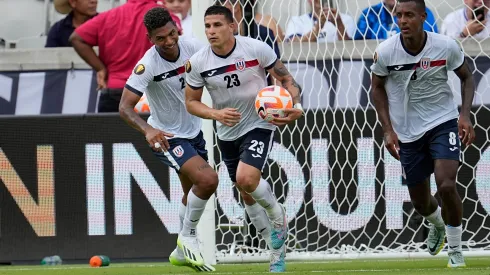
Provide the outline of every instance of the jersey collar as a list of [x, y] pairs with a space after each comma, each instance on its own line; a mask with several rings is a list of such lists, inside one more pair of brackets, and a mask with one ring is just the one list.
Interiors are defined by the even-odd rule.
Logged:
[[216, 55], [218, 57], [225, 59], [229, 57], [234, 51], [236, 47], [237, 41], [236, 36], [235, 38], [235, 42], [233, 47], [230, 51], [230, 52], [225, 55], [220, 55], [216, 53], [211, 49], [214, 55]]
[[180, 57], [180, 48], [178, 44], [177, 42], [178, 51], [179, 49], [177, 57], [175, 60], [171, 60], [166, 58], [161, 54], [156, 45], [155, 46], [154, 45], [155, 49], [161, 58], [168, 62], [174, 63], [178, 61]]
[[422, 52], [425, 47], [427, 43], [428, 35], [426, 31], [424, 31], [425, 36], [424, 40], [423, 45], [419, 51], [415, 53], [411, 52], [406, 48], [401, 34], [399, 35], [400, 37], [401, 44], [406, 53], [413, 56], [416, 56]]

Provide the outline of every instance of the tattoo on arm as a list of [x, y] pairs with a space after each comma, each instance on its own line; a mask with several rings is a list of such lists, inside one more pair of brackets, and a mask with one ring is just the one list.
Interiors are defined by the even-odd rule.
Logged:
[[275, 74], [282, 79], [280, 79], [280, 80], [283, 87], [285, 87], [291, 94], [293, 98], [293, 102], [297, 103], [301, 101], [300, 97], [302, 90], [301, 88], [291, 75], [287, 69], [282, 62], [277, 62], [273, 69]]
[[283, 77], [289, 75], [289, 73], [287, 69], [282, 62], [278, 62], [274, 67], [274, 71], [278, 76]]
[[296, 87], [299, 91], [299, 95], [297, 96], [300, 96], [302, 92], [302, 88], [301, 87], [294, 79], [293, 77], [293, 86]]
[[202, 165], [198, 167], [198, 171], [201, 171], [212, 167], [207, 163], [203, 164]]

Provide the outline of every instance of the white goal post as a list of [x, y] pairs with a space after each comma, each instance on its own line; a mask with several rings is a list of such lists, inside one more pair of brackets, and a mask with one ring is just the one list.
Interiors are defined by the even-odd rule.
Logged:
[[[290, 228], [287, 260], [318, 260], [368, 258], [395, 258], [430, 257], [424, 245], [428, 230], [427, 224], [412, 208], [406, 188], [401, 185], [401, 166], [383, 149], [382, 132], [370, 99], [370, 70], [374, 51], [380, 40], [358, 40], [329, 43], [278, 43], [282, 60], [303, 89], [302, 100], [308, 115], [296, 124], [276, 130], [274, 146], [263, 176], [272, 186], [277, 197], [286, 206]], [[473, 145], [463, 150], [463, 162], [458, 175], [458, 188], [464, 204], [463, 247], [467, 256], [489, 256], [490, 250], [490, 152], [486, 152], [490, 127], [490, 38], [483, 42], [467, 38], [461, 44], [475, 77], [476, 87], [473, 116], [477, 139]], [[206, 255], [212, 252], [212, 262], [247, 262], [268, 261], [265, 242], [258, 237], [250, 223], [244, 218], [244, 210], [227, 174], [226, 167], [221, 164], [212, 123], [208, 120], [204, 129], [211, 159], [219, 172], [220, 180], [214, 204], [208, 204], [216, 209], [206, 214], [207, 221], [213, 221], [212, 225], [200, 225], [200, 233]], [[290, 17], [309, 12], [307, 0], [255, 0], [255, 12], [272, 15], [284, 31]], [[463, 7], [463, 0], [449, 0], [437, 1], [425, 0], [436, 16], [439, 29], [446, 14]], [[193, 34], [199, 38], [205, 40], [203, 18], [204, 10], [214, 1], [210, 0], [193, 0]], [[382, 0], [357, 0], [341, 1], [333, 0], [333, 5], [357, 19], [362, 9], [380, 2]], [[457, 76], [451, 72], [448, 82], [453, 89], [456, 103], [461, 103], [461, 88]], [[435, 185], [432, 179], [432, 188], [435, 193]], [[446, 256], [445, 249], [439, 256]], [[254, 0], [242, 0], [243, 4]]]

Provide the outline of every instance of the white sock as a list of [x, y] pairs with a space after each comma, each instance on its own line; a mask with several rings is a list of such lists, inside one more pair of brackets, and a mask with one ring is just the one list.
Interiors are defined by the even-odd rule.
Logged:
[[455, 227], [448, 225], [446, 227], [446, 232], [448, 244], [448, 252], [461, 251], [461, 245], [462, 229], [462, 225]]
[[438, 206], [436, 210], [431, 214], [425, 217], [428, 221], [434, 225], [439, 229], [441, 229], [445, 227], [445, 224], [441, 214], [441, 208]]
[[268, 217], [263, 207], [262, 207], [257, 203], [253, 204], [255, 205], [249, 205], [245, 204], [245, 208], [248, 215], [249, 216], [252, 223], [265, 241], [269, 246], [271, 231], [271, 225]]
[[[183, 224], [185, 216], [186, 210], [186, 205], [184, 205], [181, 201], [181, 203], [179, 206], [179, 218], [180, 222], [179, 227], [179, 233], [181, 232], [183, 228]], [[182, 258], [184, 255], [182, 248], [181, 250], [177, 245], [176, 249], [178, 256]]]
[[181, 232], [183, 236], [196, 236], [196, 228], [199, 221], [206, 206], [207, 200], [203, 200], [198, 197], [194, 194], [192, 190], [188, 193], [186, 212], [185, 217], [183, 223], [183, 228]]
[[185, 206], [182, 202], [179, 206], [179, 216], [180, 222], [179, 233], [183, 228], [183, 224], [186, 212], [186, 204]]
[[249, 193], [259, 205], [261, 205], [266, 211], [268, 216], [272, 221], [282, 219], [282, 210], [267, 181], [261, 178], [259, 184], [253, 192]]

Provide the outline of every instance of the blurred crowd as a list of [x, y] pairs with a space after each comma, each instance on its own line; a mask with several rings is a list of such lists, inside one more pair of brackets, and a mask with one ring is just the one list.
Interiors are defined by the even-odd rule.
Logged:
[[[365, 8], [357, 20], [348, 14], [338, 12], [336, 8], [331, 8], [327, 2], [319, 0], [306, 0], [310, 7], [311, 12], [298, 16], [292, 16], [288, 19], [285, 31], [280, 27], [275, 18], [270, 15], [255, 13], [255, 21], [252, 27], [269, 39], [278, 42], [300, 41], [319, 42], [328, 42], [351, 39], [359, 40], [368, 39], [385, 39], [399, 32], [394, 11], [396, 0], [383, 0], [378, 4]], [[456, 38], [472, 37], [476, 39], [484, 39], [490, 35], [488, 16], [488, 9], [490, 5], [490, 0], [462, 0], [464, 7], [449, 14], [444, 18], [441, 28], [438, 28], [433, 11], [427, 8], [427, 20], [424, 28], [428, 31], [438, 32]], [[52, 26], [49, 32], [46, 47], [63, 47], [70, 46], [69, 37], [74, 30], [86, 22], [97, 16], [97, 0], [54, 0], [54, 5], [57, 12], [68, 15]], [[192, 36], [191, 0], [129, 0], [123, 6], [131, 7], [138, 6], [133, 12], [135, 16], [144, 14], [144, 10], [152, 6], [161, 5], [165, 7], [176, 16], [184, 36]], [[232, 10], [239, 27], [238, 33], [244, 34], [243, 1], [237, 0], [216, 0], [221, 4], [229, 6]], [[108, 13], [117, 13], [112, 10]]]
[[[97, 73], [97, 82], [100, 93], [99, 102], [99, 112], [117, 112], [119, 102], [125, 82], [136, 63], [151, 46], [143, 22], [143, 15], [154, 6], [162, 6], [168, 9], [183, 36], [193, 36], [191, 10], [191, 0], [128, 0], [125, 4], [99, 14], [97, 12], [97, 0], [54, 0], [53, 3], [57, 13], [66, 14], [65, 18], [55, 23], [51, 28], [47, 38], [46, 47], [73, 47], [76, 51]], [[255, 13], [253, 22], [245, 23], [243, 0], [216, 0], [215, 4], [227, 6], [232, 12], [236, 21], [236, 34], [248, 35], [266, 42], [280, 55], [277, 43], [285, 43], [297, 41], [306, 42], [331, 42], [341, 40], [385, 39], [399, 32], [395, 11], [396, 0], [383, 0], [377, 4], [364, 9], [357, 20], [348, 14], [342, 13], [321, 0], [307, 0], [310, 12], [305, 14], [288, 18], [285, 31], [279, 25], [274, 17], [270, 15]], [[439, 32], [457, 39], [484, 39], [490, 36], [489, 15], [490, 0], [460, 0], [465, 3], [464, 7], [447, 15], [439, 30], [433, 11], [427, 8], [427, 18], [423, 28], [427, 31]], [[94, 51], [93, 46], [98, 46], [98, 54]]]

